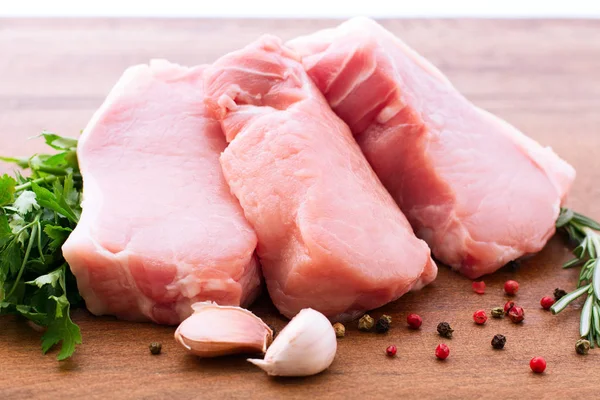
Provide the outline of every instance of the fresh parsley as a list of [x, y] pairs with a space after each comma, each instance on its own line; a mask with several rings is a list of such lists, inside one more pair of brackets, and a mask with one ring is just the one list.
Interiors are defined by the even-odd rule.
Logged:
[[13, 177], [6, 175], [0, 176], [0, 315], [12, 314], [21, 316], [46, 329], [42, 337], [42, 352], [46, 352], [59, 343], [61, 347], [57, 358], [62, 361], [74, 353], [76, 345], [81, 343], [80, 328], [72, 322], [70, 315], [71, 308], [81, 304], [82, 300], [77, 291], [75, 279], [62, 255], [61, 247], [79, 221], [82, 182], [76, 152], [77, 140], [46, 132], [42, 136], [50, 147], [56, 150], [56, 154], [37, 154], [29, 158], [0, 158], [30, 172], [26, 178], [18, 170]]

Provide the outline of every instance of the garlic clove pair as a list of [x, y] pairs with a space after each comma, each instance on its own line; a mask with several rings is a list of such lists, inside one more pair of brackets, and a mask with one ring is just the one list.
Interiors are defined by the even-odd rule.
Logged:
[[321, 313], [312, 309], [302, 309], [279, 334], [266, 352], [264, 359], [248, 359], [248, 361], [259, 367], [272, 376], [307, 376], [317, 374], [328, 368], [332, 363], [336, 353], [337, 347], [336, 335], [333, 327], [329, 320]]
[[246, 309], [232, 306], [220, 306], [212, 302], [202, 302], [193, 304], [194, 313], [180, 324], [175, 333], [175, 339], [191, 353], [201, 357], [214, 357], [242, 353], [264, 353], [272, 340], [273, 332], [262, 320]]

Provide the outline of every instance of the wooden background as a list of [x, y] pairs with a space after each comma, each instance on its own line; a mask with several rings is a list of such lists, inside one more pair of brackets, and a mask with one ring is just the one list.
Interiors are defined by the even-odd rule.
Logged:
[[[362, 333], [349, 325], [347, 336], [339, 341], [338, 355], [328, 372], [306, 379], [272, 379], [240, 357], [204, 361], [185, 354], [172, 339], [174, 328], [120, 322], [108, 317], [96, 318], [79, 309], [73, 319], [81, 325], [84, 341], [73, 358], [59, 364], [52, 355], [41, 356], [38, 334], [16, 318], [0, 318], [0, 399], [65, 398], [142, 398], [146, 399], [239, 398], [441, 398], [553, 398], [598, 397], [600, 388], [600, 349], [584, 357], [576, 355], [573, 346], [578, 337], [579, 303], [556, 317], [540, 309], [538, 300], [556, 287], [574, 289], [577, 272], [560, 270], [560, 264], [570, 256], [560, 237], [555, 237], [543, 252], [514, 270], [504, 269], [485, 279], [489, 289], [482, 297], [471, 292], [471, 282], [442, 267], [436, 282], [421, 292], [411, 294], [371, 314], [378, 317], [383, 311], [394, 316], [393, 328], [385, 335]], [[435, 63], [475, 103], [505, 118], [537, 140], [552, 147], [579, 171], [569, 203], [578, 210], [600, 219], [600, 21], [387, 20], [383, 24]], [[227, 51], [237, 49], [263, 33], [274, 33], [285, 39], [333, 25], [336, 21], [277, 20], [0, 20], [0, 154], [25, 156], [44, 147], [37, 141], [26, 141], [43, 129], [76, 136], [126, 67], [155, 57], [186, 64], [209, 63]], [[522, 287], [515, 300], [526, 309], [525, 323], [517, 326], [506, 320], [491, 320], [483, 327], [472, 324], [473, 311], [503, 305], [502, 283], [509, 278], [518, 280]], [[253, 309], [268, 322], [281, 329], [285, 323], [265, 297]], [[549, 362], [546, 374], [535, 375], [529, 371], [528, 361], [539, 354]], [[425, 320], [421, 331], [409, 331], [404, 324], [408, 312], [419, 312]], [[442, 340], [434, 331], [439, 321], [449, 321], [456, 330], [453, 340]], [[449, 344], [452, 353], [445, 362], [436, 361], [433, 350], [440, 341]], [[495, 333], [506, 334], [508, 341], [504, 351], [493, 351], [489, 342]], [[146, 346], [152, 341], [163, 342], [163, 355], [151, 357]], [[398, 345], [398, 358], [386, 359], [383, 352], [388, 344]]]

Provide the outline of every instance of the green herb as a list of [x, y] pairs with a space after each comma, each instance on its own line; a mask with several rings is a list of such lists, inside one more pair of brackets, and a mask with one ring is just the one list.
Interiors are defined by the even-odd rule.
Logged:
[[577, 245], [573, 251], [575, 258], [564, 264], [563, 268], [571, 268], [577, 266], [581, 266], [577, 289], [561, 297], [551, 308], [553, 314], [558, 313], [567, 307], [574, 300], [585, 294], [586, 299], [582, 308], [580, 319], [580, 336], [587, 339], [592, 347], [596, 344], [600, 346], [600, 235], [600, 223], [567, 208], [563, 208], [556, 222], [556, 227], [564, 230]]
[[76, 345], [81, 343], [80, 329], [70, 318], [71, 307], [81, 304], [82, 300], [78, 293], [75, 280], [62, 255], [61, 246], [78, 222], [81, 210], [80, 204], [82, 183], [77, 160], [75, 139], [65, 138], [45, 131], [42, 136], [50, 147], [57, 150], [56, 154], [38, 154], [28, 158], [16, 158], [0, 157], [4, 161], [13, 163], [23, 169], [29, 170], [29, 176], [25, 177], [17, 171], [14, 178], [6, 175], [0, 177], [0, 315], [12, 314], [24, 317], [47, 329], [42, 337], [42, 350], [44, 354], [55, 345], [61, 343], [58, 359], [63, 361], [74, 353]]

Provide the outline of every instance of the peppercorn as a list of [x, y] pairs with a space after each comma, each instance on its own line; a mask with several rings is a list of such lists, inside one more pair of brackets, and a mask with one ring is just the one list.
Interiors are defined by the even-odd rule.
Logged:
[[441, 337], [452, 338], [453, 331], [454, 331], [447, 322], [440, 322], [437, 326], [437, 331]]
[[381, 317], [377, 322], [375, 326], [375, 329], [377, 333], [385, 333], [389, 330], [390, 326], [390, 321], [389, 323], [387, 318]]
[[473, 315], [473, 319], [476, 324], [481, 325], [485, 324], [485, 323], [487, 320], [487, 316], [484, 310], [477, 310]]
[[391, 345], [386, 348], [386, 354], [388, 357], [392, 357], [396, 355], [397, 351], [397, 347], [395, 345]]
[[486, 286], [484, 281], [480, 281], [478, 282], [474, 281], [472, 284], [472, 288], [476, 294], [484, 294]]
[[385, 314], [381, 316], [380, 319], [385, 319], [391, 326], [392, 320], [391, 316]]
[[588, 352], [590, 348], [590, 344], [589, 340], [581, 339], [576, 342], [576, 352], [579, 354], [583, 355], [588, 354]]
[[422, 319], [419, 315], [415, 314], [409, 314], [407, 317], [407, 322], [410, 328], [413, 329], [419, 329], [422, 324]]
[[522, 307], [517, 306], [513, 306], [509, 311], [508, 313], [508, 317], [510, 318], [513, 323], [519, 323], [523, 321], [524, 319], [524, 311]]
[[358, 329], [362, 331], [370, 331], [373, 327], [375, 323], [372, 317], [367, 314], [364, 314], [360, 319], [358, 323]]
[[566, 291], [559, 288], [556, 288], [554, 291], [554, 297], [556, 301], [557, 301], [566, 295], [567, 293]]
[[512, 301], [508, 301], [504, 306], [504, 311], [508, 316], [508, 312], [515, 306], [515, 303]]
[[437, 346], [435, 352], [436, 357], [441, 360], [445, 360], [449, 355], [450, 351], [448, 346], [447, 345], [442, 343]]
[[504, 311], [503, 307], [495, 307], [491, 310], [491, 314], [493, 318], [502, 318], [504, 315]]
[[507, 295], [512, 296], [516, 294], [519, 289], [519, 283], [513, 280], [510, 280], [505, 282], [504, 286], [504, 290]]
[[543, 309], [548, 310], [552, 307], [551, 306], [555, 303], [555, 301], [552, 297], [546, 296], [540, 300], [540, 304]]
[[158, 342], [152, 342], [149, 346], [150, 353], [153, 355], [157, 355], [161, 353], [162, 349], [162, 344]]
[[535, 357], [531, 359], [530, 363], [530, 367], [534, 373], [542, 373], [545, 371], [546, 367], [546, 362], [544, 358], [542, 357]]
[[345, 336], [345, 326], [342, 324], [338, 322], [334, 324], [333, 323], [333, 327], [337, 338], [341, 338]]
[[507, 267], [510, 271], [514, 272], [517, 271], [520, 266], [520, 262], [516, 260], [513, 260], [509, 262], [504, 266]]
[[492, 347], [495, 349], [503, 349], [505, 345], [506, 341], [506, 337], [505, 336], [500, 334], [496, 334], [493, 338], [491, 342]]

